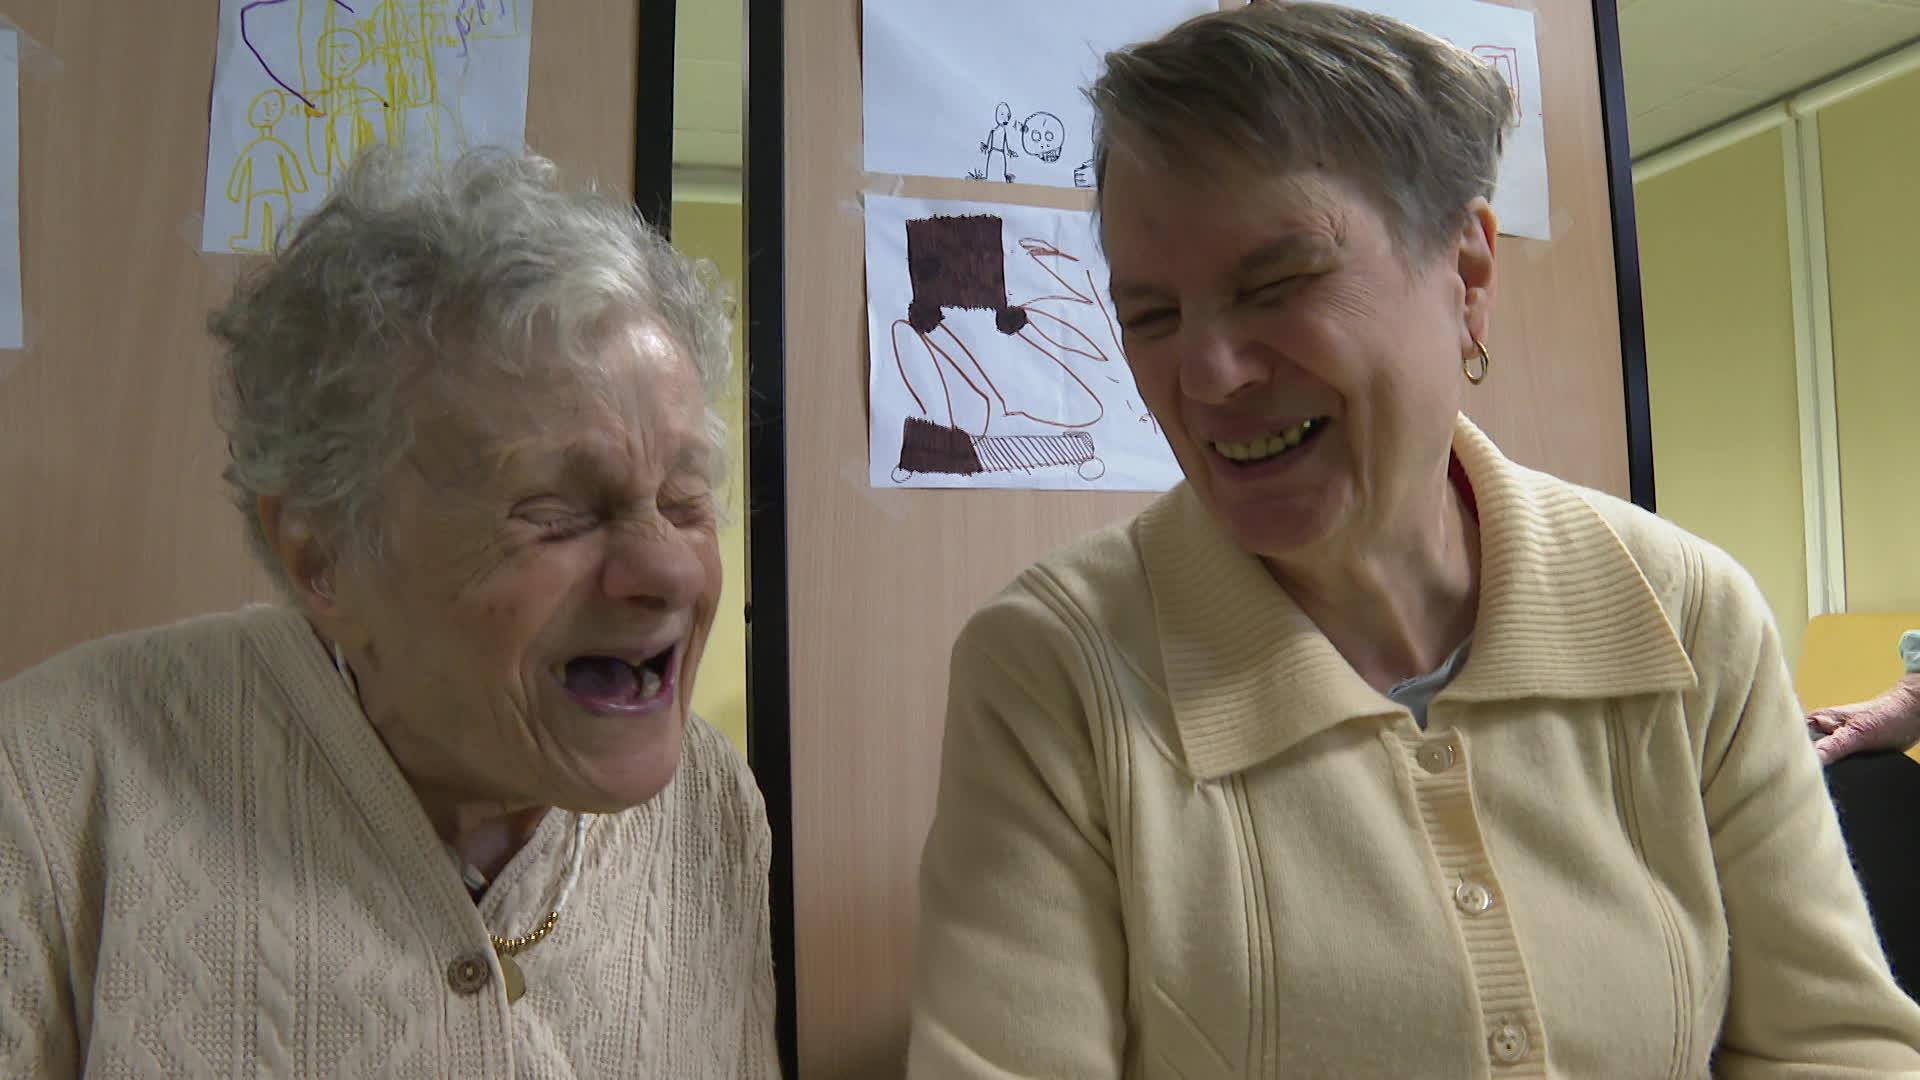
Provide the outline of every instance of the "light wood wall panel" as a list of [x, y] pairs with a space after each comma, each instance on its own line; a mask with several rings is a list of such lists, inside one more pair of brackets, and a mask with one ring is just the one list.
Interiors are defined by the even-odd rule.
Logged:
[[[211, 347], [203, 321], [251, 260], [197, 252], [207, 148], [208, 107], [217, 33], [217, 0], [9, 0], [5, 13], [22, 32], [21, 207], [27, 349], [0, 353], [0, 678], [88, 638], [272, 597], [267, 581], [246, 554], [241, 524], [221, 490], [224, 445], [211, 416]], [[545, 0], [535, 18], [527, 127], [529, 143], [573, 176], [611, 191], [630, 192], [634, 158], [637, 7], [634, 0]]]

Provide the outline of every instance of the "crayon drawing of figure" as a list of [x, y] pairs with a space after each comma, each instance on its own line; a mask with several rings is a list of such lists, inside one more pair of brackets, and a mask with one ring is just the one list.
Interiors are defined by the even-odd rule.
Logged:
[[311, 94], [317, 114], [308, 114], [309, 161], [315, 174], [325, 179], [329, 188], [361, 151], [379, 139], [378, 119], [391, 110], [387, 99], [361, 81], [371, 61], [367, 40], [354, 28], [334, 26], [321, 33], [316, 45], [316, 61], [322, 77], [321, 86]]
[[225, 188], [228, 199], [242, 207], [242, 229], [228, 238], [230, 249], [237, 252], [260, 253], [271, 251], [276, 229], [292, 217], [292, 195], [308, 191], [308, 181], [297, 154], [274, 132], [287, 110], [287, 95], [279, 89], [267, 89], [258, 94], [249, 105], [248, 120], [257, 134], [236, 158]]

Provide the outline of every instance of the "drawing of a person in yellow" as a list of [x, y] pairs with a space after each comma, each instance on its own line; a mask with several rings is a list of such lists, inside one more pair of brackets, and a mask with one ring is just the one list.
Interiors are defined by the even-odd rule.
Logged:
[[465, 144], [464, 135], [452, 110], [441, 100], [436, 49], [458, 45], [456, 18], [444, 0], [387, 0], [372, 10], [368, 22], [377, 52], [384, 66], [384, 97], [389, 107], [386, 116], [388, 142], [428, 155], [430, 160], [439, 161], [443, 153], [457, 151]]
[[270, 252], [276, 228], [292, 217], [292, 194], [308, 191], [308, 183], [297, 154], [274, 134], [275, 127], [287, 112], [286, 94], [278, 89], [267, 89], [256, 96], [248, 107], [248, 120], [258, 133], [237, 157], [226, 187], [227, 198], [242, 207], [243, 225], [240, 232], [229, 237], [229, 249], [238, 252]]
[[312, 95], [319, 115], [308, 114], [308, 157], [315, 174], [326, 179], [329, 185], [361, 151], [379, 138], [374, 119], [391, 110], [391, 103], [375, 90], [363, 84], [359, 78], [371, 59], [366, 40], [353, 28], [335, 26], [322, 33], [317, 41], [317, 62], [323, 79], [320, 89]]
[[464, 146], [464, 137], [457, 119], [451, 110], [441, 101], [433, 60], [423, 56], [407, 56], [397, 65], [389, 69], [389, 88], [394, 96], [395, 107], [389, 115], [389, 139], [427, 153], [437, 163], [445, 155], [458, 152]]

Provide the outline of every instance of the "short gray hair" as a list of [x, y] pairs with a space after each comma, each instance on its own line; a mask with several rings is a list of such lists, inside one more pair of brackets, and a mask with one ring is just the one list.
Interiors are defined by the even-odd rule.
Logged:
[[704, 387], [716, 461], [724, 461], [726, 425], [716, 405], [726, 396], [731, 365], [731, 302], [711, 265], [682, 257], [625, 202], [556, 186], [556, 167], [543, 158], [497, 150], [471, 150], [443, 170], [413, 163], [397, 152], [376, 148], [360, 156], [317, 210], [279, 238], [271, 263], [244, 282], [208, 322], [211, 334], [225, 349], [218, 376], [219, 415], [230, 446], [225, 476], [257, 554], [284, 587], [284, 572], [254, 513], [257, 498], [276, 495], [328, 533], [323, 539], [343, 553], [379, 554], [379, 529], [369, 518], [379, 483], [412, 446], [416, 434], [407, 393], [425, 375], [533, 374], [554, 348], [573, 374], [598, 377], [591, 348], [611, 317], [650, 318], [692, 362]]
[[1222, 155], [1255, 168], [1288, 170], [1325, 166], [1355, 182], [1377, 202], [1402, 250], [1429, 252], [1458, 229], [1469, 201], [1494, 191], [1503, 134], [1514, 108], [1507, 83], [1496, 70], [1462, 49], [1391, 18], [1326, 3], [1256, 0], [1247, 7], [1196, 16], [1155, 40], [1112, 52], [1088, 96], [1096, 112], [1095, 183], [1102, 187], [1116, 145], [1160, 163]]

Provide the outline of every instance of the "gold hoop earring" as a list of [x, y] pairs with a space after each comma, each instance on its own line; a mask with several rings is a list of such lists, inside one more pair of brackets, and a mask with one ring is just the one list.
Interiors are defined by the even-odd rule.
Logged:
[[1461, 362], [1463, 374], [1470, 384], [1478, 385], [1484, 381], [1490, 368], [1490, 358], [1487, 348], [1478, 339], [1474, 339], [1476, 354], [1465, 358]]

